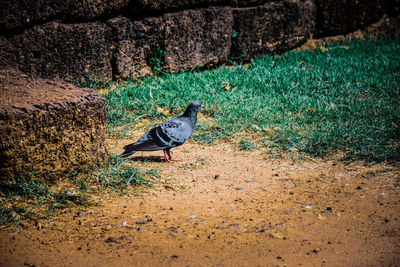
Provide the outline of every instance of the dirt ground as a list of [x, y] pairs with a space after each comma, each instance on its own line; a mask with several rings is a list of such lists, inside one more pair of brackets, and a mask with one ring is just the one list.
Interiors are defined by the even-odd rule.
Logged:
[[[105, 196], [101, 206], [84, 209], [78, 213], [65, 212], [59, 215], [55, 221], [25, 228], [0, 230], [0, 266], [7, 266], [399, 266], [400, 260], [400, 168], [383, 164], [365, 166], [358, 163], [346, 164], [341, 161], [316, 159], [297, 162], [290, 160], [270, 160], [259, 150], [243, 152], [228, 144], [208, 146], [189, 143], [173, 150], [175, 157], [182, 158], [181, 162], [168, 163], [158, 160], [163, 152], [137, 153], [133, 158], [135, 165], [150, 167], [161, 167], [159, 182], [139, 196]], [[131, 140], [110, 140], [115, 153]]]

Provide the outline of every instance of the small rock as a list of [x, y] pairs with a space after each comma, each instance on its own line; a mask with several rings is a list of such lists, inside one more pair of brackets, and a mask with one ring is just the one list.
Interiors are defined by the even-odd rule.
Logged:
[[267, 231], [267, 229], [263, 228], [258, 232], [262, 233]]
[[309, 205], [304, 208], [311, 209], [312, 208], [312, 204]]
[[239, 224], [229, 224], [227, 227], [227, 229], [231, 229], [232, 227], [239, 226]]
[[128, 223], [128, 221], [123, 221], [122, 224], [124, 226], [126, 226]]
[[173, 210], [173, 207], [170, 207], [170, 210]]
[[360, 190], [362, 189], [361, 186], [356, 186], [358, 187], [355, 189]]
[[83, 217], [85, 215], [83, 211], [80, 211], [77, 213], [78, 217]]
[[316, 248], [311, 251], [316, 254], [317, 253], [321, 251], [321, 249], [320, 248]]
[[123, 236], [125, 235], [121, 236], [117, 239], [120, 240], [130, 240], [130, 237], [128, 236]]
[[166, 229], [174, 232], [178, 232], [178, 228], [176, 227], [169, 227]]
[[233, 189], [238, 190], [243, 190], [243, 187], [236, 187]]
[[177, 255], [173, 255], [172, 254], [171, 259], [178, 259], [180, 257]]
[[255, 180], [245, 180], [246, 183], [250, 183], [257, 182]]
[[270, 233], [270, 235], [269, 233], [270, 237], [277, 239], [285, 239], [287, 238], [282, 235], [283, 234], [277, 233]]
[[214, 177], [214, 179], [219, 179], [220, 177], [219, 173], [218, 175], [217, 173]]
[[110, 237], [104, 241], [107, 243], [115, 243], [119, 244], [120, 243], [116, 238]]
[[146, 224], [146, 222], [144, 221], [137, 221], [136, 224]]

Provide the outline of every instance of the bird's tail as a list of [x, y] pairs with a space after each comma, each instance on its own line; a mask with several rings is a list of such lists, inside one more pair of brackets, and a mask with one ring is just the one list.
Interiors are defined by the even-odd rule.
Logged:
[[133, 149], [132, 143], [131, 145], [128, 145], [124, 147], [124, 151], [125, 150], [121, 155], [120, 153], [120, 157], [121, 157], [125, 158], [130, 156], [136, 153], [137, 151]]

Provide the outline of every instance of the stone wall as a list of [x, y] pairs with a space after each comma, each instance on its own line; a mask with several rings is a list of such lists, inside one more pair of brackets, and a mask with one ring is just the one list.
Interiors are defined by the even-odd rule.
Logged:
[[169, 71], [209, 66], [222, 63], [231, 58], [249, 60], [263, 53], [276, 53], [295, 48], [314, 36], [321, 37], [347, 33], [364, 27], [379, 20], [386, 14], [393, 17], [398, 16], [399, 12], [400, 0], [279, 0], [275, 1], [265, 0], [110, 0], [104, 1], [90, 0], [1, 0], [0, 21], [1, 38], [6, 38], [14, 55], [19, 69], [27, 73], [50, 79], [60, 78], [71, 82], [82, 81], [86, 79], [107, 80], [131, 76], [136, 77], [149, 74], [156, 64]]

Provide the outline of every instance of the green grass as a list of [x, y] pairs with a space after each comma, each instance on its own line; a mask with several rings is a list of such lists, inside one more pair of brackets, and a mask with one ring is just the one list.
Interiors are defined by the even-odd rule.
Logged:
[[53, 214], [56, 209], [61, 209], [75, 205], [85, 206], [89, 203], [89, 199], [88, 195], [82, 193], [72, 189], [66, 189], [66, 188], [55, 191], [50, 189], [49, 185], [47, 182], [40, 179], [36, 179], [33, 172], [31, 173], [21, 173], [16, 175], [10, 176], [8, 180], [1, 181], [0, 186], [0, 225], [11, 223], [18, 225], [27, 219], [33, 220], [42, 219]]
[[145, 185], [149, 186], [154, 182], [153, 178], [159, 176], [156, 169], [145, 170], [111, 153], [104, 167], [98, 168], [90, 173], [84, 172], [72, 173], [69, 178], [65, 180], [65, 184], [59, 188], [54, 187], [54, 185], [45, 180], [36, 178], [34, 172], [30, 173], [22, 173], [15, 175], [10, 175], [9, 179], [0, 181], [0, 225], [24, 225], [24, 221], [36, 221], [42, 219], [50, 220], [57, 210], [85, 207], [98, 204], [92, 197], [102, 193], [112, 193], [125, 194], [135, 192], [137, 185]]
[[161, 76], [152, 76], [140, 79], [108, 84], [102, 94], [106, 99], [110, 132], [111, 136], [129, 137], [129, 131], [137, 126], [139, 121], [146, 120], [144, 131], [157, 121], [166, 119], [168, 112], [175, 115], [181, 113], [190, 101], [197, 99], [204, 103], [205, 108], [202, 112], [208, 119], [199, 122], [193, 137], [199, 143], [212, 143], [216, 141], [232, 139], [246, 132], [251, 136], [255, 134], [265, 137], [257, 143], [284, 151], [296, 151], [313, 156], [324, 156], [343, 151], [346, 157], [376, 161], [399, 160], [400, 150], [399, 140], [400, 136], [400, 38], [395, 39], [355, 41], [335, 44], [313, 51], [293, 51], [280, 55], [266, 55], [254, 60], [247, 66], [238, 64], [233, 67], [224, 66], [207, 71], [193, 71], [168, 74]]
[[118, 191], [122, 194], [126, 193], [126, 191], [130, 189], [132, 185], [138, 185], [138, 184], [150, 186], [154, 182], [150, 180], [145, 178], [146, 176], [153, 177], [158, 177], [157, 169], [153, 169], [145, 171], [136, 167], [134, 167], [130, 164], [126, 164], [126, 160], [123, 159], [117, 155], [111, 153], [104, 168], [99, 169], [95, 171], [96, 180], [97, 184], [101, 190], [107, 189], [110, 191]]

